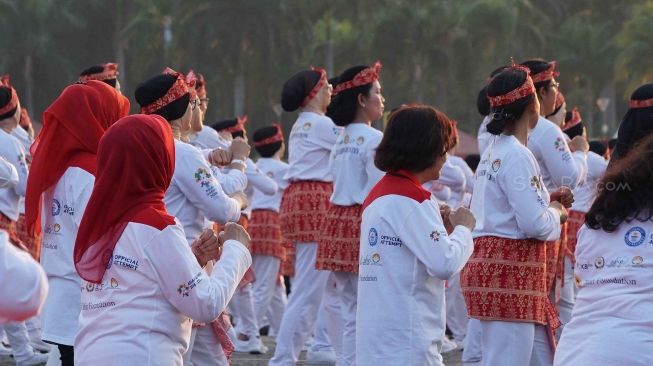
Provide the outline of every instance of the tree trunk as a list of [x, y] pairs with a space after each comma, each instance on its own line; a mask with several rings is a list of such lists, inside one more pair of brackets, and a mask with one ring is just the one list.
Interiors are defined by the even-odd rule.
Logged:
[[24, 62], [24, 67], [25, 89], [24, 96], [21, 100], [22, 104], [30, 111], [32, 116], [35, 116], [34, 112], [33, 97], [33, 63], [31, 55], [26, 55]]

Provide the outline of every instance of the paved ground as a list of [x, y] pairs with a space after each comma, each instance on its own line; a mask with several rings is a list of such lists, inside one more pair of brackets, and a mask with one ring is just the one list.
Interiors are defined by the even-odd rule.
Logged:
[[[238, 353], [234, 353], [234, 359], [231, 366], [263, 366], [267, 365], [267, 362], [271, 357], [274, 351], [274, 343], [269, 337], [264, 337], [264, 342], [271, 350], [265, 355], [253, 355]], [[463, 366], [460, 361], [461, 353], [460, 351], [453, 351], [444, 355], [444, 361], [446, 366]], [[0, 366], [14, 366], [15, 364], [12, 358], [8, 357], [0, 357]], [[305, 362], [301, 361], [297, 365], [308, 366]], [[304, 360], [304, 353], [302, 353], [301, 360]]]

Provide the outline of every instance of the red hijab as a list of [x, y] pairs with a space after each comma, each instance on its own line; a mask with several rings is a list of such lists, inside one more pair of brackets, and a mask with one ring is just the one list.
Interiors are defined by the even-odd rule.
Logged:
[[97, 173], [94, 188], [83, 216], [74, 247], [74, 259], [76, 270], [81, 277], [89, 282], [100, 283], [106, 270], [110, 264], [116, 244], [126, 226], [130, 222], [145, 224], [161, 230], [175, 223], [174, 217], [168, 214], [163, 199], [174, 173], [175, 153], [172, 131], [167, 121], [162, 116], [137, 114], [122, 118], [106, 131], [100, 142], [97, 155]]
[[79, 167], [94, 175], [96, 170], [96, 156], [98, 144], [105, 131], [120, 118], [128, 114], [130, 106], [129, 100], [113, 88], [101, 81], [89, 81], [84, 84], [75, 84], [67, 87], [57, 99], [43, 112], [43, 128], [31, 148], [32, 160], [27, 184], [26, 203], [26, 222], [29, 233], [37, 233], [41, 231], [39, 220], [42, 193], [55, 184], [69, 167]]

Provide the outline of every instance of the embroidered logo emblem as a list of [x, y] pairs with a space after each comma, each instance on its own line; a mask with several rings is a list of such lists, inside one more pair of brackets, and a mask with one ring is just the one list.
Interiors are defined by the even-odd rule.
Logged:
[[52, 207], [51, 210], [52, 216], [56, 216], [60, 214], [61, 210], [61, 206], [60, 202], [56, 199], [53, 199], [52, 203]]
[[194, 175], [194, 177], [197, 183], [199, 183], [203, 187], [210, 184], [210, 183], [212, 179], [210, 172], [204, 168], [199, 168]]
[[600, 269], [604, 267], [605, 263], [604, 257], [600, 256], [595, 259], [594, 264], [597, 269]]
[[632, 264], [635, 265], [641, 265], [644, 261], [643, 257], [641, 256], [636, 256], [632, 258]]
[[565, 151], [566, 147], [566, 145], [562, 138], [558, 136], [554, 142], [554, 145], [557, 150], [562, 152]]
[[371, 228], [368, 235], [368, 241], [370, 246], [373, 246], [377, 245], [378, 239], [378, 233], [376, 229], [375, 228]]
[[379, 263], [381, 258], [380, 255], [381, 254], [375, 253], [372, 256], [372, 261], [374, 264], [378, 264]]
[[185, 283], [182, 283], [178, 288], [177, 290], [179, 294], [183, 297], [185, 297], [189, 296], [189, 292], [190, 290], [189, 286]]
[[267, 172], [266, 174], [269, 178], [273, 178], [274, 174], [273, 176], [273, 172]]
[[626, 245], [632, 247], [636, 247], [640, 245], [644, 242], [646, 237], [646, 233], [644, 229], [640, 227], [636, 226], [628, 230], [625, 235], [624, 238]]
[[530, 181], [530, 184], [531, 188], [532, 188], [539, 191], [541, 188], [541, 183], [539, 177], [535, 176], [533, 176]]
[[345, 144], [349, 144], [350, 140], [350, 136], [349, 135], [345, 135], [344, 138], [344, 142]]
[[117, 288], [119, 284], [117, 280], [116, 279], [112, 277], [111, 280], [110, 284], [111, 288]]
[[358, 137], [356, 141], [358, 145], [362, 145], [363, 144], [365, 140], [363, 136], [359, 136], [361, 137]]
[[499, 159], [495, 159], [497, 160], [494, 160], [491, 166], [493, 171], [496, 172], [498, 171], [501, 165], [501, 160]]
[[441, 233], [438, 231], [432, 231], [430, 235], [430, 237], [433, 241], [438, 242], [439, 242], [440, 236], [441, 238]]
[[56, 234], [57, 233], [59, 232], [61, 228], [60, 224], [56, 223], [53, 226], [53, 230]]
[[309, 130], [311, 127], [312, 126], [310, 122], [306, 122], [306, 124], [305, 122], [302, 128], [305, 130]]

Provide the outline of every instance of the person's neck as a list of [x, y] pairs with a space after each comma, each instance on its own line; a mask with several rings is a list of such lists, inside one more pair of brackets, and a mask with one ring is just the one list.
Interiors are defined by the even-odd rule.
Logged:
[[2, 120], [4, 121], [0, 121], [0, 129], [7, 133], [8, 134], [10, 134], [13, 130], [16, 127], [14, 122], [11, 120]]
[[313, 101], [301, 109], [301, 112], [310, 112], [315, 113], [319, 115], [325, 115], [325, 111], [323, 111], [321, 107], [320, 107], [315, 103], [311, 103], [316, 100], [314, 99]]
[[411, 172], [411, 173], [417, 180], [420, 184], [424, 184], [426, 182], [433, 180], [433, 173], [429, 170], [431, 169], [426, 169], [420, 172]]
[[519, 142], [525, 146], [527, 145], [528, 134], [529, 116], [524, 114], [520, 120], [508, 127], [504, 130], [504, 134], [510, 136], [514, 136]]
[[175, 120], [169, 121], [174, 139], [178, 140], [183, 141], [182, 136], [181, 126], [180, 125], [181, 123], [179, 119]]

